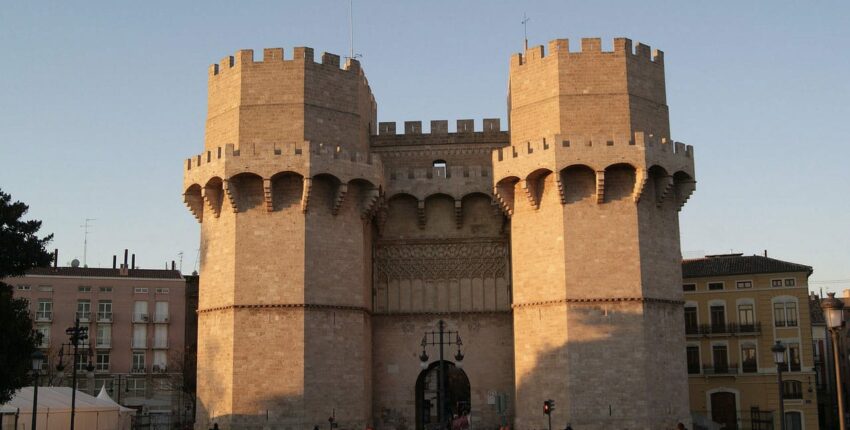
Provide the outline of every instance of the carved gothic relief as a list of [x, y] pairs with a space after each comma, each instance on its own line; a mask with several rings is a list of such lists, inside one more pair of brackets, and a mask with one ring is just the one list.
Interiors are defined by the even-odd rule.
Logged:
[[376, 246], [375, 262], [376, 272], [379, 278], [386, 281], [393, 279], [447, 279], [502, 278], [507, 276], [507, 255], [506, 242], [497, 240], [483, 241], [406, 243], [402, 244], [380, 243]]

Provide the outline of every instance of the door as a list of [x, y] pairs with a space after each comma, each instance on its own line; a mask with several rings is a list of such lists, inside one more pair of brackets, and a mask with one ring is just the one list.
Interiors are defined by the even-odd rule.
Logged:
[[725, 426], [724, 430], [738, 430], [737, 420], [736, 395], [730, 392], [718, 392], [711, 394], [711, 411], [712, 421]]
[[785, 412], [785, 430], [802, 430], [802, 414], [799, 412]]
[[[435, 429], [440, 428], [438, 413], [439, 361], [430, 364], [427, 369], [422, 371], [416, 380], [416, 430], [422, 430]], [[444, 414], [444, 419], [449, 420], [454, 416], [461, 416], [470, 412], [471, 393], [469, 379], [463, 370], [456, 367], [453, 363], [446, 361], [445, 366], [446, 374], [444, 391], [446, 396]]]

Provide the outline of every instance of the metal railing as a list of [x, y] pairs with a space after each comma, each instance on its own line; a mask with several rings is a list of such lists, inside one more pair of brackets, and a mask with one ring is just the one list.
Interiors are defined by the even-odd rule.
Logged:
[[90, 320], [91, 312], [89, 311], [80, 311], [76, 312], [76, 318], [82, 322], [85, 322]]
[[149, 322], [149, 314], [145, 313], [134, 313], [133, 316], [133, 322], [136, 323], [145, 323]]
[[800, 363], [798, 362], [796, 363], [785, 363], [781, 366], [784, 372], [800, 372], [802, 368]]
[[153, 348], [161, 349], [165, 349], [168, 348], [168, 343], [167, 339], [155, 339]]
[[52, 321], [52, 311], [40, 311], [36, 312], [36, 321], [41, 321], [39, 322], [48, 321]]
[[131, 348], [138, 349], [143, 349], [147, 348], [147, 344], [146, 339], [132, 339], [131, 344]]
[[108, 337], [104, 338], [98, 337], [96, 341], [96, 348], [111, 348], [111, 337]]
[[155, 314], [154, 322], [157, 323], [168, 323], [169, 321], [169, 314], [165, 313], [167, 314]]
[[737, 363], [718, 363], [711, 365], [704, 365], [702, 369], [704, 375], [719, 375], [724, 376], [731, 375], [735, 375], [739, 374], [739, 369]]
[[98, 312], [97, 319], [98, 322], [112, 322], [113, 317], [112, 312]]
[[720, 324], [712, 324], [690, 325], [686, 325], [686, 335], [702, 335], [706, 336], [711, 335], [744, 335], [753, 334], [753, 335], [761, 333], [761, 323], [759, 322], [749, 324], [730, 323]]

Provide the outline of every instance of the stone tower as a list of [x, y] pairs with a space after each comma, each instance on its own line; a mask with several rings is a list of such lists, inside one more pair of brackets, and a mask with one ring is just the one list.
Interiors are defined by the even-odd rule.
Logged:
[[[613, 52], [602, 52], [600, 39], [583, 39], [581, 52], [570, 52], [566, 39], [530, 49], [510, 60], [509, 132], [501, 130], [500, 119], [485, 119], [478, 131], [473, 120], [458, 120], [452, 131], [447, 120], [433, 120], [427, 133], [421, 121], [407, 121], [397, 134], [395, 122], [376, 124], [376, 104], [357, 60], [340, 67], [340, 57], [326, 53], [315, 63], [311, 48], [296, 48], [290, 60], [278, 49], [264, 49], [262, 62], [248, 49], [211, 67], [204, 152], [185, 161], [184, 200], [201, 225], [201, 261], [198, 336], [197, 427], [306, 429], [326, 425], [332, 413], [341, 429], [426, 430], [440, 417], [469, 410], [475, 428], [494, 428], [512, 421], [515, 429], [544, 428], [543, 399], [556, 399], [553, 423], [584, 428], [662, 429], [689, 422], [681, 285], [678, 212], [694, 189], [693, 148], [670, 141], [662, 53], [616, 38]], [[442, 321], [464, 341], [451, 345], [445, 363], [422, 341]], [[445, 397], [438, 396], [438, 368], [450, 365]]]
[[339, 56], [323, 53], [321, 63], [315, 62], [311, 48], [295, 48], [293, 58], [284, 60], [282, 49], [264, 49], [262, 61], [255, 61], [253, 52], [246, 49], [210, 68], [205, 152], [186, 161], [184, 178], [185, 202], [201, 224], [201, 257], [198, 350], [198, 428], [210, 428], [213, 420], [225, 428], [310, 428], [334, 415], [357, 429], [365, 426], [371, 415], [371, 259], [372, 213], [379, 196], [383, 168], [368, 154], [369, 136], [375, 131], [376, 104], [358, 62], [352, 59], [341, 69]]
[[602, 52], [600, 39], [582, 39], [580, 52], [570, 52], [568, 40], [551, 41], [547, 54], [541, 45], [511, 58], [509, 112], [511, 147], [493, 151], [494, 194], [510, 219], [516, 402], [515, 428], [545, 428], [542, 401], [556, 399], [554, 421], [584, 428], [672, 429], [678, 421], [689, 423], [684, 342], [678, 212], [694, 189], [693, 148], [671, 141], [665, 90], [663, 54], [639, 43], [634, 49], [629, 39], [615, 39], [613, 52]]

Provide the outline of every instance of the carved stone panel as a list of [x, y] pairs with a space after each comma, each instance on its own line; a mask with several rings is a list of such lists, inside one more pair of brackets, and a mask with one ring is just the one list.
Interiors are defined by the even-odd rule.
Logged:
[[378, 313], [486, 312], [510, 311], [509, 271], [507, 242], [501, 239], [452, 240], [380, 241], [375, 245], [374, 311]]

